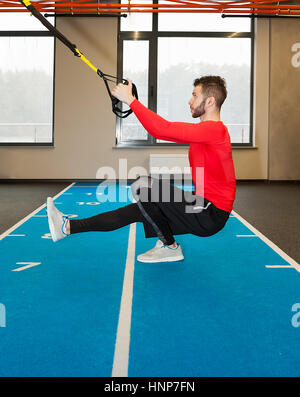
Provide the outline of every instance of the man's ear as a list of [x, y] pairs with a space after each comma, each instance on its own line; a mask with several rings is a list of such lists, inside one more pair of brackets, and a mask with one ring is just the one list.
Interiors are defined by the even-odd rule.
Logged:
[[210, 107], [216, 105], [216, 101], [214, 97], [208, 97], [206, 101], [206, 105]]

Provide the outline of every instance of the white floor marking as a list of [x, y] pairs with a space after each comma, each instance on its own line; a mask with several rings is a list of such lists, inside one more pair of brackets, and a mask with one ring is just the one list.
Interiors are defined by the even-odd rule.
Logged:
[[26, 235], [24, 234], [11, 234], [6, 237], [22, 237]]
[[267, 265], [264, 267], [269, 268], [289, 268], [293, 269], [295, 268], [289, 265]]
[[130, 340], [131, 317], [132, 309], [133, 283], [134, 274], [135, 254], [136, 228], [136, 223], [130, 225], [126, 265], [124, 277], [120, 311], [117, 333], [114, 356], [112, 375], [112, 377], [128, 377], [129, 352]]
[[41, 237], [41, 238], [46, 239], [52, 239], [51, 233], [46, 233], [42, 236]]
[[47, 215], [34, 215], [34, 217], [47, 217]]
[[243, 218], [238, 214], [233, 211], [235, 217], [239, 220], [249, 229], [255, 234], [271, 248], [287, 262], [289, 263], [291, 267], [292, 267], [300, 273], [300, 266], [295, 260], [290, 257], [271, 241], [265, 236], [255, 228]]
[[[9, 235], [20, 226], [23, 224], [32, 217], [36, 216], [36, 214], [44, 208], [46, 207], [46, 203], [44, 204], [35, 210], [27, 216], [21, 220], [5, 232], [0, 235], [0, 241], [2, 240]], [[68, 186], [63, 190], [59, 193], [53, 198], [54, 200], [70, 188], [76, 183], [74, 182]]]
[[29, 268], [36, 266], [41, 264], [41, 262], [18, 262], [15, 264], [20, 264], [27, 265], [16, 269], [11, 270], [13, 271], [22, 271]]

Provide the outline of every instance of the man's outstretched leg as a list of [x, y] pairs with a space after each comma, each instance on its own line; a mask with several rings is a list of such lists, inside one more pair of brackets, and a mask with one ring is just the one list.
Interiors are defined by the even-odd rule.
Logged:
[[[66, 237], [70, 234], [92, 231], [112, 231], [132, 223], [139, 222], [148, 222], [140, 210], [139, 206], [135, 203], [130, 204], [112, 211], [101, 213], [95, 216], [89, 218], [72, 220], [58, 210], [55, 206], [52, 198], [47, 198], [47, 204], [48, 222], [52, 238], [54, 242], [62, 239]], [[165, 262], [182, 260], [184, 259], [181, 248], [175, 241], [169, 226], [159, 209], [155, 203], [147, 203], [147, 208], [149, 213], [154, 220], [159, 230], [159, 240], [154, 248], [144, 254], [138, 256], [138, 260], [142, 262]]]

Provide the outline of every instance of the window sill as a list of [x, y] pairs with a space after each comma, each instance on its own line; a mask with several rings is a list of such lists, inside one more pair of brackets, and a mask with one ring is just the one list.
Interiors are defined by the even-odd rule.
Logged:
[[[120, 144], [112, 147], [112, 149], [147, 149], [152, 148], [150, 149], [157, 148], [162, 148], [166, 149], [170, 148], [170, 149], [182, 147], [182, 148], [186, 148], [190, 145], [184, 144], [159, 144], [139, 145], [134, 145]], [[256, 146], [238, 146], [232, 145], [232, 150], [239, 149], [248, 149], [252, 150], [254, 149], [258, 149], [258, 147]]]
[[43, 147], [54, 148], [54, 144], [52, 143], [36, 143], [26, 142], [22, 143], [14, 142], [2, 142], [4, 143], [0, 143], [0, 146], [5, 147], [5, 146], [16, 147]]
[[186, 148], [190, 145], [182, 144], [154, 144], [144, 145], [140, 145], [128, 144], [130, 145], [124, 144], [120, 144], [112, 147], [112, 149], [139, 149], [139, 148], [143, 149], [152, 148], [162, 148], [160, 147], [168, 148], [172, 148], [170, 149], [181, 147]]
[[258, 147], [256, 146], [238, 146], [232, 145], [232, 149], [252, 149], [250, 150], [254, 149], [258, 149]]

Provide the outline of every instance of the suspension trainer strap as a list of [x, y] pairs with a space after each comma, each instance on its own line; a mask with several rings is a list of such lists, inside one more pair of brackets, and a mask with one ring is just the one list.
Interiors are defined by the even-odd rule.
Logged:
[[[19, 0], [28, 10], [33, 15], [58, 39], [72, 51], [75, 56], [80, 58], [84, 62], [95, 72], [103, 79], [106, 88], [112, 102], [112, 110], [118, 117], [123, 118], [128, 117], [132, 112], [131, 108], [123, 112], [118, 106], [121, 102], [112, 95], [108, 83], [108, 81], [118, 82], [117, 77], [105, 74], [98, 68], [97, 68], [77, 49], [76, 45], [72, 43], [60, 32], [33, 6], [29, 0]], [[137, 89], [134, 83], [132, 86], [132, 93], [138, 100], [138, 96]], [[123, 84], [128, 84], [127, 80], [122, 79]], [[109, 79], [110, 76], [113, 80]]]

